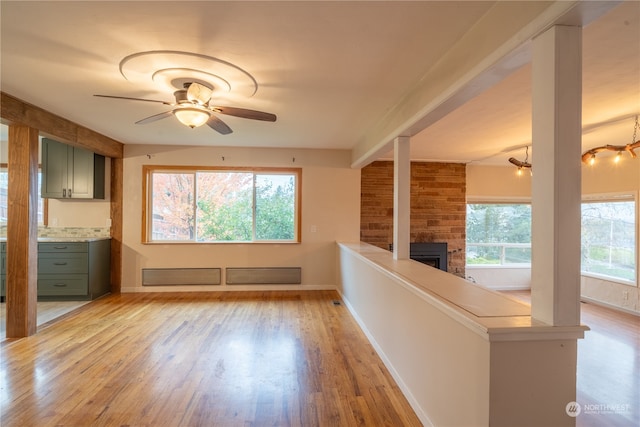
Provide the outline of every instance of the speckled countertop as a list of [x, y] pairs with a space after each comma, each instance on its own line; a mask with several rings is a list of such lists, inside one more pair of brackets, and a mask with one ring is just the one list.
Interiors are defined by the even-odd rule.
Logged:
[[[89, 242], [103, 240], [107, 240], [111, 237], [76, 237], [78, 236], [70, 237], [59, 236], [57, 237], [38, 237], [37, 242], [50, 242], [54, 243], [59, 242]], [[0, 237], [0, 242], [6, 242], [6, 237]]]

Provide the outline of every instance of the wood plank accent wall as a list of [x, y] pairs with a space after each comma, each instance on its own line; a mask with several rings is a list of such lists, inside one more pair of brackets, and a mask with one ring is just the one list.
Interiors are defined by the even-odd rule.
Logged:
[[[410, 242], [447, 242], [449, 254], [448, 271], [465, 278], [466, 224], [466, 168], [465, 164], [443, 163], [411, 162], [411, 209]], [[361, 241], [386, 249], [393, 240], [393, 161], [377, 161], [363, 168], [361, 174]]]

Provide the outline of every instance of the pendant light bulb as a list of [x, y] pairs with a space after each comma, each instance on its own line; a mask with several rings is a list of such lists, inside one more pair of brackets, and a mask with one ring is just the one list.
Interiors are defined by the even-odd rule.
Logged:
[[615, 157], [614, 159], [614, 163], [619, 163], [622, 157], [622, 152], [619, 151]]

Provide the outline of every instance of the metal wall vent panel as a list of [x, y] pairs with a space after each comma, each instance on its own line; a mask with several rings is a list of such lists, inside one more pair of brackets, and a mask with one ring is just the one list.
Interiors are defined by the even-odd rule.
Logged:
[[226, 283], [231, 285], [240, 284], [301, 284], [301, 267], [266, 267], [264, 268], [226, 268]]
[[185, 285], [221, 285], [221, 268], [153, 268], [151, 269], [142, 269], [142, 286]]

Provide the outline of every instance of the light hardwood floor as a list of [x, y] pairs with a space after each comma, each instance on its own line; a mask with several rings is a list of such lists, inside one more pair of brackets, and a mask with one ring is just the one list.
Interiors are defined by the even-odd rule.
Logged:
[[[287, 425], [323, 426], [370, 425], [409, 426], [421, 424], [344, 306], [332, 304], [339, 296], [331, 292], [304, 293], [160, 294], [129, 294], [104, 297], [42, 326], [36, 336], [0, 343], [0, 426], [17, 426], [237, 426]], [[584, 409], [577, 419], [577, 427], [623, 427], [640, 425], [640, 322], [638, 317], [594, 305], [582, 303], [582, 322], [592, 328], [578, 344], [578, 401]], [[508, 292], [514, 296], [530, 302], [530, 292]]]
[[[577, 401], [581, 406], [582, 411], [576, 418], [576, 427], [623, 427], [640, 426], [640, 317], [593, 304], [582, 302], [581, 307], [581, 322], [592, 329], [585, 333], [585, 338], [578, 341], [577, 394]], [[506, 293], [530, 303], [530, 291], [511, 291]]]
[[[45, 327], [50, 322], [66, 314], [89, 302], [87, 301], [39, 301], [37, 304], [37, 322], [38, 328]], [[0, 341], [4, 340], [6, 336], [6, 305], [3, 301], [0, 305]]]
[[24, 426], [283, 426], [420, 426], [420, 422], [362, 332], [344, 306], [333, 304], [338, 297], [335, 292], [126, 294], [109, 296], [90, 303], [25, 339], [4, 341], [1, 345], [0, 378], [0, 423], [3, 427]]

